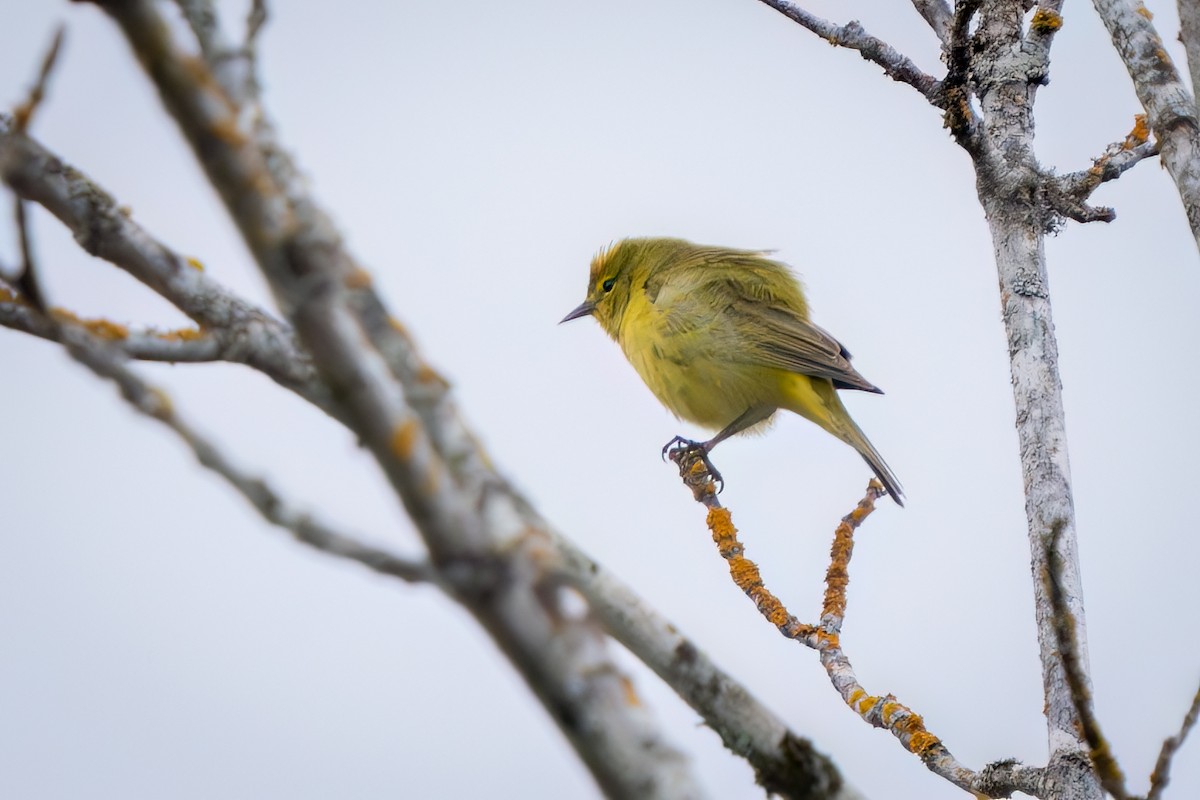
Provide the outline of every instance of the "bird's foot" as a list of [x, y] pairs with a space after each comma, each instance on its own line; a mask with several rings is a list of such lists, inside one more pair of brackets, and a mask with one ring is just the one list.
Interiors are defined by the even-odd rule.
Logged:
[[708, 476], [718, 485], [717, 492], [723, 491], [724, 485], [724, 480], [709, 458], [707, 443], [687, 439], [680, 436], [674, 436], [662, 449], [662, 456], [664, 460], [669, 459], [678, 465], [682, 473], [686, 474], [691, 466], [698, 461], [702, 464]]

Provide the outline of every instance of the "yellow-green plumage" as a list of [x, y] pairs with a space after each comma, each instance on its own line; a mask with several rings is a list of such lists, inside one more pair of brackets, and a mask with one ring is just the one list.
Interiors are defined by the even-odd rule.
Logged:
[[676, 416], [720, 432], [705, 444], [706, 451], [727, 437], [766, 423], [778, 408], [796, 412], [857, 449], [896, 501], [902, 505], [903, 493], [893, 473], [847, 413], [835, 389], [880, 392], [851, 366], [849, 352], [833, 337], [809, 321], [808, 307], [800, 284], [786, 266], [757, 252], [699, 245], [679, 239], [647, 238], [620, 240], [592, 260], [587, 299], [565, 319], [592, 314], [623, 351], [651, 391]]

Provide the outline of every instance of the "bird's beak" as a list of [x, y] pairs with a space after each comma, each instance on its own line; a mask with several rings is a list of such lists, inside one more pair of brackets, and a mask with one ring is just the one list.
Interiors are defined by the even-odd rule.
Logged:
[[564, 317], [559, 324], [588, 315], [593, 314], [595, 310], [595, 304], [590, 301], [585, 301]]

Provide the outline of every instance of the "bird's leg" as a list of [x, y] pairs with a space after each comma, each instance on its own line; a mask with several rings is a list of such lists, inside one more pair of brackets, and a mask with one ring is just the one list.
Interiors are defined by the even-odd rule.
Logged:
[[723, 491], [724, 480], [709, 458], [709, 452], [722, 441], [770, 417], [776, 409], [772, 407], [754, 406], [749, 408], [709, 440], [702, 442], [686, 439], [677, 435], [663, 447], [662, 452], [664, 459], [668, 458], [680, 465], [683, 458], [690, 455], [701, 460], [713, 480], [719, 484], [718, 492]]
[[708, 450], [711, 446], [710, 442], [701, 442], [690, 440], [680, 436], [676, 436], [663, 447], [662, 453], [664, 460], [668, 458], [679, 466], [683, 471], [686, 458], [688, 465], [698, 460], [702, 462], [707, 472], [715, 482], [719, 484], [717, 491], [722, 491], [724, 486], [723, 478], [708, 457]]

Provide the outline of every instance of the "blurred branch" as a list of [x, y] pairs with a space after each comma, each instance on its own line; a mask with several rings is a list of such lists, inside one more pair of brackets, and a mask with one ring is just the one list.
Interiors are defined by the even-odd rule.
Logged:
[[56, 31], [49, 47], [44, 57], [37, 77], [26, 99], [13, 110], [13, 127], [19, 133], [23, 133], [28, 129], [33, 117], [45, 96], [49, 80], [61, 51], [65, 35], [65, 28], [60, 26]]
[[[418, 359], [396, 364], [377, 342], [395, 342], [401, 338], [371, 287], [369, 276], [351, 260], [329, 218], [308, 195], [297, 170], [275, 141], [269, 126], [248, 121], [244, 110], [190, 57], [178, 51], [157, 7], [148, 0], [113, 0], [100, 4], [116, 20], [224, 202], [352, 429], [373, 455], [423, 535], [448, 591], [472, 612], [522, 674], [607, 793], [619, 796], [702, 797], [684, 757], [663, 738], [644, 705], [631, 701], [630, 682], [611, 660], [601, 635], [587, 621], [572, 619], [540, 585], [545, 578], [515, 545], [542, 523], [490, 468], [473, 437], [433, 433], [425, 426], [446, 423], [445, 404], [426, 404], [423, 416], [412, 411], [396, 373]], [[468, 438], [475, 457], [464, 464], [445, 459], [439, 445]], [[363, 310], [375, 313], [368, 322]]]
[[128, 358], [147, 361], [177, 363], [196, 363], [222, 361], [221, 344], [216, 337], [195, 329], [186, 329], [169, 331], [137, 330], [103, 319], [81, 319], [70, 312], [60, 308], [49, 309], [48, 315], [8, 289], [0, 282], [0, 326], [30, 334], [46, 340], [62, 344], [62, 323], [71, 323], [108, 342]]
[[171, 302], [215, 340], [220, 359], [248, 365], [330, 413], [336, 413], [326, 388], [318, 382], [309, 357], [296, 341], [290, 328], [207, 277], [197, 262], [177, 254], [145, 232], [109, 194], [80, 171], [68, 165], [29, 136], [14, 131], [5, 117], [0, 113], [0, 178], [22, 198], [41, 204], [71, 230], [84, 250], [121, 268]]
[[290, 532], [297, 541], [328, 554], [360, 563], [375, 571], [410, 582], [438, 582], [438, 577], [429, 564], [395, 555], [337, 531], [291, 505], [264, 481], [241, 470], [214, 444], [192, 427], [177, 411], [165, 392], [148, 384], [125, 366], [121, 352], [72, 323], [51, 323], [59, 329], [54, 339], [63, 343], [70, 355], [97, 375], [115, 383], [123, 398], [139, 412], [164, 424], [190, 448], [200, 464], [219, 475], [238, 492], [269, 522]]
[[1176, 184], [1193, 236], [1200, 249], [1200, 126], [1195, 99], [1184, 84], [1144, 6], [1123, 0], [1093, 0], [1093, 4], [1108, 30], [1114, 45], [1133, 81], [1135, 91], [1147, 115], [1149, 127], [1155, 137], [1163, 164]]
[[791, 800], [808, 800], [858, 797], [857, 793], [846, 784], [835, 764], [808, 740], [791, 732], [784, 723], [746, 689], [712, 663], [708, 656], [628, 587], [569, 542], [559, 539], [553, 547], [542, 554], [550, 574], [578, 591], [586, 599], [592, 616], [616, 639], [648, 666], [705, 720], [705, 724], [717, 733], [730, 751], [746, 759], [754, 770], [757, 783], [770, 793]]

